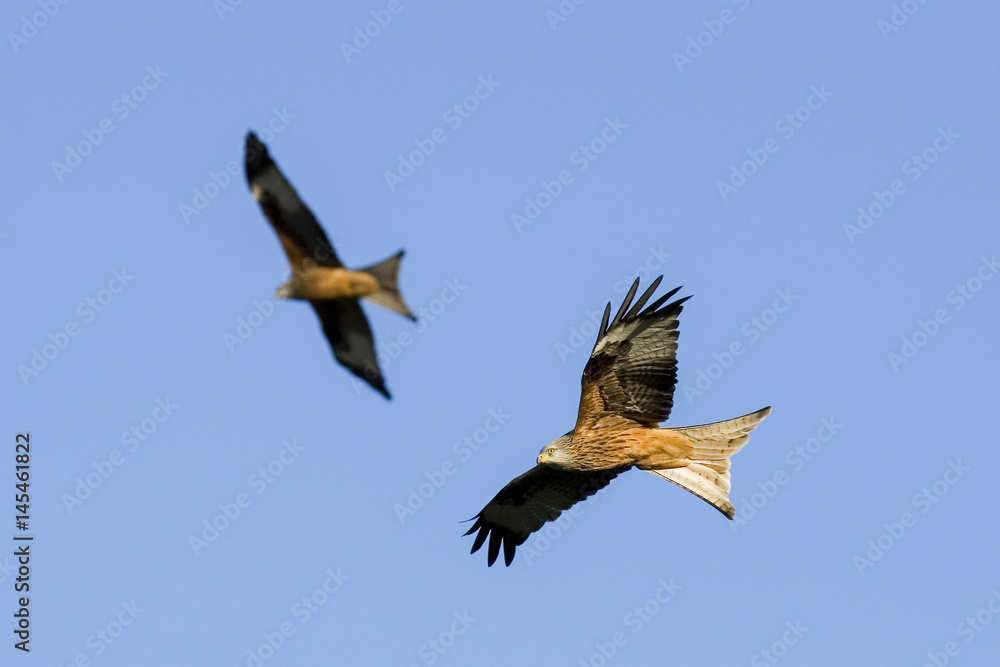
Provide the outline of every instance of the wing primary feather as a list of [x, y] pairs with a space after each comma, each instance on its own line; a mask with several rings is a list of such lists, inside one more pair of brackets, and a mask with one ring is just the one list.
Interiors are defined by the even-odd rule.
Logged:
[[[485, 541], [488, 534], [488, 531], [480, 531], [476, 536], [472, 549], [470, 553], [474, 553], [480, 549]], [[481, 522], [477, 522], [477, 523], [466, 535], [479, 528]]]
[[509, 567], [513, 560], [517, 546], [512, 536], [507, 536], [504, 542], [504, 554], [505, 566]]
[[639, 284], [639, 278], [637, 277], [623, 300], [620, 308], [612, 321], [610, 326], [613, 327], [621, 321], [624, 314], [627, 311], [636, 292]]
[[[679, 287], [666, 294], [659, 298], [638, 315], [642, 317], [654, 312], [660, 307], [681, 288]], [[690, 298], [692, 296], [687, 296], [669, 305], [672, 307], [678, 307]]]
[[488, 551], [488, 566], [492, 566], [495, 562], [498, 556], [502, 538], [502, 534], [500, 530], [492, 530], [490, 537], [490, 541]]
[[598, 340], [606, 334], [608, 325], [611, 305], [609, 301], [605, 309], [602, 320], [601, 325], [598, 332]]
[[662, 280], [663, 276], [661, 275], [655, 279], [652, 283], [640, 297], [626, 314], [624, 317], [625, 320], [629, 320], [635, 317], [651, 296]]

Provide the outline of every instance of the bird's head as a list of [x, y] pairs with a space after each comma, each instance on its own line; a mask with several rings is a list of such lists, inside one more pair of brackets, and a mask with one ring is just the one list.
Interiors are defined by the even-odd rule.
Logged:
[[293, 278], [280, 285], [274, 294], [274, 298], [296, 298], [298, 291], [298, 281]]
[[571, 434], [566, 434], [543, 447], [537, 458], [537, 463], [544, 463], [558, 468], [562, 468], [567, 464], [571, 463], [571, 458], [568, 450], [568, 446], [571, 440]]

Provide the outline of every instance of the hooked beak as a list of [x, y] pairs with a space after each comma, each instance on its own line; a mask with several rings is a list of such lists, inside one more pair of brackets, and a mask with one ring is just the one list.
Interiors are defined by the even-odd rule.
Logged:
[[539, 464], [545, 463], [549, 458], [548, 456], [543, 453], [539, 454], [536, 461]]

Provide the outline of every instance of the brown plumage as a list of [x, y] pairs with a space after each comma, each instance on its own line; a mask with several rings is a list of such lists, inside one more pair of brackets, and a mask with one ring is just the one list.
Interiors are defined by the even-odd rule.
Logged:
[[662, 428], [658, 425], [670, 415], [677, 373], [676, 358], [679, 314], [687, 297], [662, 305], [681, 288], [676, 288], [645, 306], [662, 280], [662, 275], [632, 305], [640, 280], [635, 281], [614, 318], [610, 320], [610, 302], [606, 307], [593, 352], [583, 372], [580, 407], [574, 429], [543, 448], [533, 469], [509, 482], [477, 516], [467, 535], [477, 532], [472, 549], [473, 554], [489, 539], [488, 565], [494, 564], [503, 546], [505, 564], [510, 566], [516, 549], [528, 536], [572, 506], [607, 485], [614, 477], [634, 467], [656, 474], [703, 498], [732, 520], [736, 512], [727, 497], [730, 490], [730, 457], [747, 442], [748, 434], [771, 412], [769, 407], [733, 420], [692, 427]]

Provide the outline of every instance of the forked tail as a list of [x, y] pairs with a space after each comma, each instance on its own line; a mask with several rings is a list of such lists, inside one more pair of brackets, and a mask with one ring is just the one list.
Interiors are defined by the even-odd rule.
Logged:
[[735, 509], [728, 497], [731, 488], [730, 475], [731, 457], [747, 443], [750, 432], [772, 411], [769, 406], [758, 411], [734, 419], [710, 424], [669, 429], [686, 436], [692, 447], [688, 465], [680, 468], [660, 469], [647, 469], [647, 471], [674, 483], [712, 504], [730, 519], [735, 517]]
[[412, 320], [416, 319], [404, 301], [397, 284], [400, 263], [405, 251], [400, 251], [382, 262], [359, 270], [374, 277], [379, 284], [380, 290], [363, 297], [367, 300], [405, 316]]

